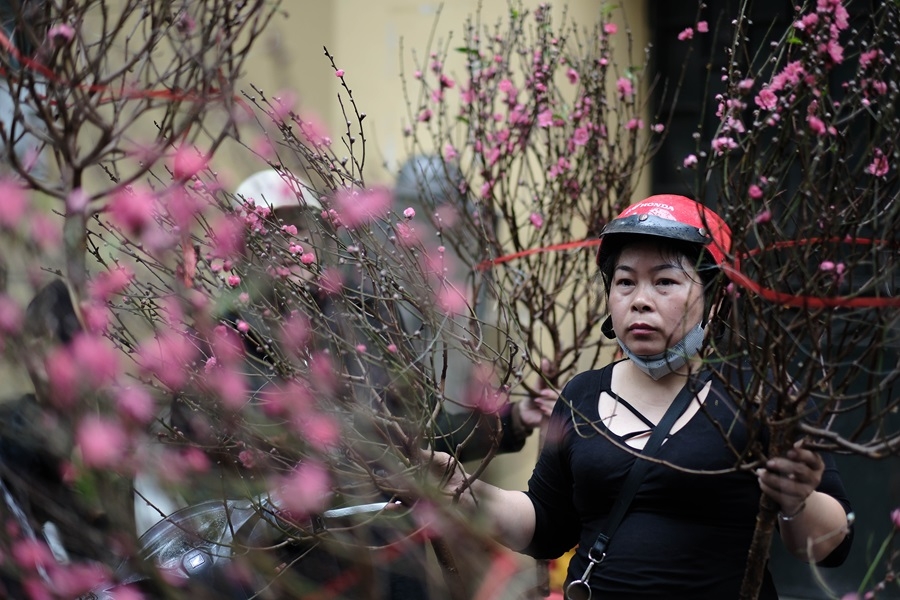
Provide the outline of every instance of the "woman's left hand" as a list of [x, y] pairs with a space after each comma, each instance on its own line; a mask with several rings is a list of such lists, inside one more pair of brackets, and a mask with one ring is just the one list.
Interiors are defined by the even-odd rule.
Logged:
[[778, 503], [782, 514], [792, 516], [802, 511], [807, 498], [815, 491], [821, 481], [824, 470], [824, 462], [818, 454], [802, 447], [802, 442], [798, 440], [784, 456], [768, 459], [766, 467], [757, 471], [760, 486], [763, 492]]

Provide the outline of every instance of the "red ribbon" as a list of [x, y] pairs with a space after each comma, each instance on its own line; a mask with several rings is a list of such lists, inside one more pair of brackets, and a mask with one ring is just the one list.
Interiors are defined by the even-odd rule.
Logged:
[[[809, 238], [779, 242], [763, 248], [758, 248], [747, 252], [736, 258], [732, 264], [723, 265], [723, 270], [732, 282], [769, 301], [792, 307], [809, 308], [900, 308], [900, 297], [851, 297], [841, 296], [829, 297], [798, 295], [781, 292], [762, 286], [741, 271], [742, 260], [774, 250], [818, 243], [829, 243], [896, 246], [897, 244], [883, 240], [864, 238]], [[525, 250], [481, 262], [475, 268], [480, 271], [523, 257], [543, 252], [567, 250], [600, 245], [599, 238], [557, 244]]]

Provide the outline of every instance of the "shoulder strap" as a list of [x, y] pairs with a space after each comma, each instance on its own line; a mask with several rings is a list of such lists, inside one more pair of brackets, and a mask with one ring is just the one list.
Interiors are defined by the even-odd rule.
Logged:
[[711, 374], [707, 371], [694, 377], [690, 377], [671, 404], [660, 421], [654, 428], [646, 444], [630, 469], [621, 491], [612, 508], [605, 532], [600, 534], [589, 552], [599, 560], [604, 555], [610, 539], [618, 527], [647, 472], [652, 463], [648, 460], [642, 460], [642, 457], [652, 457], [658, 450], [669, 433], [676, 420], [683, 414], [696, 394], [706, 383]]

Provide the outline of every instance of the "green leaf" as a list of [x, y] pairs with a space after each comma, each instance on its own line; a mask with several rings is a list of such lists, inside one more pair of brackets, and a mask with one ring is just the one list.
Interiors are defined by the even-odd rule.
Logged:
[[479, 54], [477, 49], [475, 49], [467, 47], [456, 47], [455, 51], [466, 54], [475, 55]]

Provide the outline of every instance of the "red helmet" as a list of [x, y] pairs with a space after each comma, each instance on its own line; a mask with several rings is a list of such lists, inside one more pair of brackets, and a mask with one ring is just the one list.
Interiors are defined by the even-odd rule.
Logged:
[[610, 252], [614, 251], [616, 245], [610, 243], [614, 237], [620, 234], [652, 236], [702, 244], [716, 265], [721, 266], [724, 262], [731, 245], [731, 230], [720, 216], [710, 209], [695, 201], [683, 196], [670, 194], [652, 196], [630, 206], [606, 225], [600, 234], [600, 242], [597, 255], [597, 264], [601, 265]]

